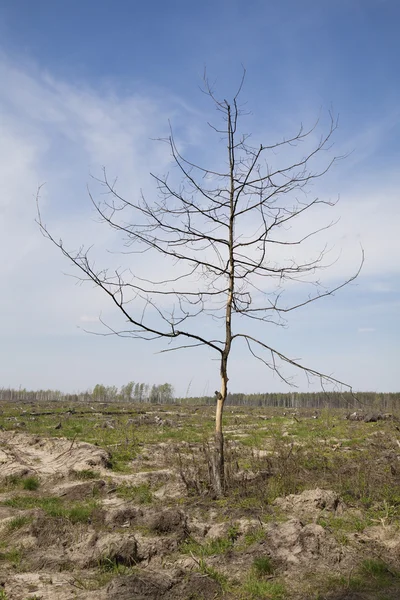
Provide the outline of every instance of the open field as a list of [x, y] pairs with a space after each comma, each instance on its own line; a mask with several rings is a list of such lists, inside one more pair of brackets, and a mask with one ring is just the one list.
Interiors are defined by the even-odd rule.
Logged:
[[400, 598], [400, 423], [395, 416], [375, 422], [349, 421], [342, 410], [284, 412], [277, 409], [227, 407], [225, 419], [227, 495], [217, 500], [210, 494], [208, 472], [209, 441], [213, 431], [213, 407], [203, 407], [114, 404], [53, 404], [0, 403], [0, 600], [173, 600], [227, 599], [232, 600], [394, 600]]

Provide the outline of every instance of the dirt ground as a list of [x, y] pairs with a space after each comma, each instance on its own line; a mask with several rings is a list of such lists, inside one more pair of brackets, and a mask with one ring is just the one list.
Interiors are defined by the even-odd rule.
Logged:
[[[112, 468], [109, 451], [93, 444], [61, 437], [46, 437], [21, 431], [0, 430], [0, 553], [0, 600], [172, 600], [227, 599], [394, 600], [400, 598], [400, 534], [397, 520], [388, 514], [361, 527], [360, 509], [349, 506], [335, 490], [319, 487], [279, 497], [261, 509], [243, 501], [235, 505], [203, 495], [192, 494], [179, 473], [179, 464], [172, 462], [164, 442], [143, 445], [129, 472], [119, 472]], [[268, 480], [261, 477], [257, 486], [268, 486]], [[250, 472], [248, 480], [257, 479], [257, 473]]]

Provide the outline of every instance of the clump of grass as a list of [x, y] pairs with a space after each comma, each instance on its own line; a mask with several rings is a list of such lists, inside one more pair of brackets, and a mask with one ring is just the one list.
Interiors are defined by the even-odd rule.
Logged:
[[24, 510], [36, 508], [40, 508], [45, 511], [48, 516], [56, 518], [64, 518], [69, 520], [73, 523], [85, 522], [89, 521], [94, 511], [98, 506], [96, 502], [92, 501], [79, 503], [79, 502], [66, 506], [60, 497], [56, 497], [16, 496], [3, 501], [2, 504], [8, 506], [19, 509]]
[[3, 478], [1, 488], [5, 491], [10, 489], [21, 488], [28, 491], [35, 491], [39, 488], [40, 484], [40, 479], [36, 476], [26, 476], [14, 474]]
[[265, 530], [261, 527], [256, 527], [246, 532], [243, 537], [243, 542], [245, 547], [251, 546], [253, 544], [261, 541], [265, 539]]
[[93, 502], [78, 504], [69, 508], [64, 509], [64, 514], [62, 515], [74, 524], [79, 523], [86, 523], [90, 521], [94, 511], [97, 507], [97, 503]]
[[62, 502], [60, 498], [56, 497], [47, 497], [25, 496], [15, 496], [1, 502], [3, 505], [12, 507], [18, 509], [24, 510], [36, 508], [41, 508], [50, 514], [60, 508], [61, 508]]
[[260, 577], [271, 575], [273, 573], [274, 569], [271, 559], [267, 556], [261, 556], [255, 558], [253, 562], [252, 568], [254, 572]]
[[228, 582], [227, 577], [218, 571], [214, 568], [210, 566], [202, 559], [198, 562], [199, 566], [199, 572], [207, 576], [215, 581], [220, 585], [222, 589], [226, 588]]
[[115, 557], [104, 556], [99, 559], [98, 563], [98, 567], [102, 573], [112, 573], [115, 575], [119, 575], [123, 574], [124, 570], [126, 569], [126, 565], [119, 563]]
[[22, 477], [15, 474], [7, 476], [4, 480], [4, 485], [11, 488], [16, 487], [19, 485], [22, 480]]
[[12, 548], [4, 552], [0, 552], [0, 562], [4, 561], [5, 562], [9, 562], [14, 568], [18, 568], [20, 565], [22, 559], [22, 555], [20, 550], [17, 548]]
[[144, 483], [136, 486], [124, 484], [118, 486], [116, 493], [118, 497], [135, 502], [142, 504], [150, 504], [153, 500], [153, 496], [151, 492], [149, 484]]
[[367, 559], [362, 562], [360, 571], [364, 575], [369, 576], [383, 583], [389, 579], [394, 579], [392, 578], [400, 579], [400, 573], [394, 570], [387, 565], [383, 560], [377, 559]]
[[23, 489], [29, 491], [35, 491], [39, 488], [40, 484], [40, 481], [38, 477], [34, 476], [30, 476], [25, 478], [24, 477], [22, 484]]
[[101, 477], [100, 472], [94, 470], [88, 469], [82, 469], [84, 470], [77, 471], [73, 471], [72, 474], [75, 479], [82, 480], [84, 481], [98, 479]]
[[370, 520], [364, 518], [354, 517], [347, 515], [344, 517], [337, 517], [333, 515], [326, 514], [318, 518], [317, 523], [334, 534], [340, 534], [357, 532], [359, 533], [363, 532], [366, 527], [371, 524]]
[[115, 553], [110, 553], [102, 556], [98, 561], [98, 567], [101, 573], [112, 573], [114, 576], [126, 574], [133, 571], [137, 561], [135, 555], [123, 557], [113, 554]]
[[22, 528], [23, 527], [31, 522], [32, 520], [31, 518], [23, 515], [18, 516], [12, 519], [7, 523], [7, 527], [8, 531], [12, 532]]
[[208, 557], [223, 554], [232, 549], [234, 541], [229, 535], [227, 536], [213, 539], [203, 544], [197, 542], [190, 537], [181, 544], [180, 551], [184, 554], [194, 555], [200, 557]]
[[[400, 573], [391, 567], [381, 559], [365, 559], [359, 566], [355, 573], [349, 577], [342, 575], [332, 575], [327, 577], [324, 581], [320, 580], [313, 580], [314, 575], [310, 574], [309, 580], [311, 580], [314, 593], [318, 590], [316, 598], [323, 600], [328, 592], [340, 594], [350, 590], [358, 592], [368, 592], [368, 598], [371, 592], [379, 592], [378, 597], [383, 599], [387, 597], [384, 591], [393, 592], [398, 591], [400, 577]], [[398, 596], [392, 596], [390, 593], [390, 598]]]
[[252, 571], [248, 576], [241, 589], [243, 600], [285, 600], [286, 594], [285, 586], [280, 582], [260, 579], [256, 572]]

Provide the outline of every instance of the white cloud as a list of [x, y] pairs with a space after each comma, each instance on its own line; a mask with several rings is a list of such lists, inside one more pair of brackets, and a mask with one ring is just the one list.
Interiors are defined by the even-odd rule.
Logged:
[[[0, 197], [0, 240], [2, 289], [0, 296], [0, 329], [3, 335], [20, 339], [35, 338], [37, 370], [26, 367], [30, 382], [36, 380], [39, 388], [45, 372], [49, 372], [46, 361], [56, 359], [59, 344], [60, 365], [52, 370], [64, 386], [68, 379], [63, 370], [68, 351], [62, 339], [80, 339], [83, 334], [77, 327], [80, 323], [97, 323], [99, 314], [112, 319], [112, 311], [101, 292], [88, 285], [77, 286], [63, 272], [71, 273], [72, 269], [52, 245], [42, 237], [35, 222], [35, 193], [38, 185], [46, 181], [41, 202], [44, 220], [56, 237], [62, 237], [68, 248], [78, 247], [81, 243], [96, 244], [99, 263], [120, 264], [125, 258], [107, 254], [105, 248], [116, 248], [115, 233], [95, 222], [86, 191], [90, 171], [96, 174], [103, 164], [112, 177], [118, 175], [122, 194], [135, 198], [142, 187], [154, 194], [154, 184], [149, 175], [150, 169], [160, 174], [169, 170], [168, 146], [151, 141], [167, 132], [169, 118], [178, 123], [182, 145], [209, 164], [214, 160], [214, 150], [198, 149], [195, 145], [205, 139], [200, 123], [204, 118], [196, 110], [169, 94], [149, 95], [142, 91], [130, 96], [122, 96], [108, 89], [97, 90], [60, 81], [37, 69], [28, 71], [0, 57], [0, 79], [8, 84], [0, 88], [0, 106], [3, 117], [0, 127], [0, 161], [2, 177], [2, 193]], [[331, 211], [317, 211], [299, 223], [299, 234], [322, 226], [338, 216], [343, 217], [337, 226], [304, 246], [297, 255], [300, 260], [309, 258], [327, 241], [343, 251], [340, 260], [324, 275], [328, 284], [350, 275], [357, 267], [361, 242], [367, 255], [363, 275], [372, 291], [389, 291], [399, 274], [400, 239], [397, 232], [400, 208], [396, 175], [376, 185], [352, 185], [347, 192], [348, 180], [338, 181], [337, 190], [342, 192], [342, 201]], [[170, 379], [183, 394], [192, 376], [198, 383], [192, 393], [202, 393], [210, 378], [218, 375], [215, 362], [203, 361], [199, 377], [198, 363], [180, 353], [178, 373], [174, 359], [166, 356], [152, 360], [163, 379]], [[154, 257], [140, 255], [134, 258], [134, 270], [146, 274], [157, 268], [165, 274], [177, 268]], [[24, 367], [17, 350], [2, 357], [4, 373], [10, 373], [24, 385]], [[151, 374], [148, 357], [158, 346], [135, 352], [135, 368]], [[115, 359], [108, 357], [110, 372], [124, 378], [122, 371], [132, 364], [131, 359], [115, 355]], [[54, 352], [40, 364], [40, 336], [53, 340]], [[322, 179], [315, 191], [322, 197], [332, 189], [332, 180], [325, 191]], [[241, 387], [240, 381], [252, 384], [238, 369], [235, 375], [235, 386]], [[77, 362], [87, 360], [94, 347], [79, 359], [75, 345], [71, 352]], [[93, 378], [99, 363], [88, 364], [88, 371]], [[182, 367], [188, 379], [177, 384]], [[360, 333], [374, 330], [367, 327], [357, 329]], [[85, 341], [85, 348], [99, 342]], [[249, 372], [247, 363], [243, 362], [243, 371]], [[358, 308], [352, 306], [350, 312], [354, 315]], [[30, 365], [30, 358], [26, 353], [26, 365]], [[128, 352], [123, 344], [121, 353]], [[78, 381], [86, 382], [83, 374]]]

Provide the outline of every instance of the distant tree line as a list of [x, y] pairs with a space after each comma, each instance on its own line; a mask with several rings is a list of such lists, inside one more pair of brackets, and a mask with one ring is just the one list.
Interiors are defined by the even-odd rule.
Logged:
[[[156, 385], [131, 381], [120, 387], [98, 384], [91, 390], [74, 394], [66, 394], [58, 390], [44, 390], [32, 391], [21, 388], [17, 390], [8, 388], [0, 388], [0, 400], [5, 401], [44, 402], [52, 401], [69, 402], [122, 402], [164, 404], [174, 403], [181, 404], [206, 405], [214, 405], [216, 401], [215, 397], [205, 396], [201, 397], [175, 398], [173, 386], [168, 383]], [[400, 393], [358, 392], [354, 394], [347, 392], [312, 393], [306, 392], [292, 392], [288, 393], [228, 393], [226, 401], [227, 405], [234, 406], [246, 406], [273, 407], [292, 410], [304, 408], [317, 409], [328, 408], [341, 408], [361, 410], [365, 407], [373, 407], [378, 410], [388, 412], [400, 409]]]
[[[368, 407], [372, 407], [384, 411], [389, 411], [400, 409], [400, 393], [357, 392], [353, 394], [349, 392], [292, 392], [290, 393], [255, 393], [251, 394], [239, 393], [228, 393], [226, 401], [226, 405], [237, 406], [247, 406], [274, 407], [293, 410], [303, 408], [321, 409], [324, 408], [345, 408], [357, 410], [362, 410], [363, 406]], [[212, 405], [216, 402], [215, 397], [194, 397], [183, 399], [177, 399], [177, 402], [193, 404], [201, 404]]]
[[0, 388], [0, 400], [4, 401], [43, 402], [55, 401], [66, 402], [145, 402], [164, 404], [174, 402], [174, 390], [172, 385], [168, 383], [156, 385], [131, 381], [119, 389], [115, 386], [106, 386], [102, 384], [96, 384], [92, 390], [71, 394], [66, 394], [58, 390], [40, 390], [34, 391], [23, 388], [18, 389], [4, 388]]

